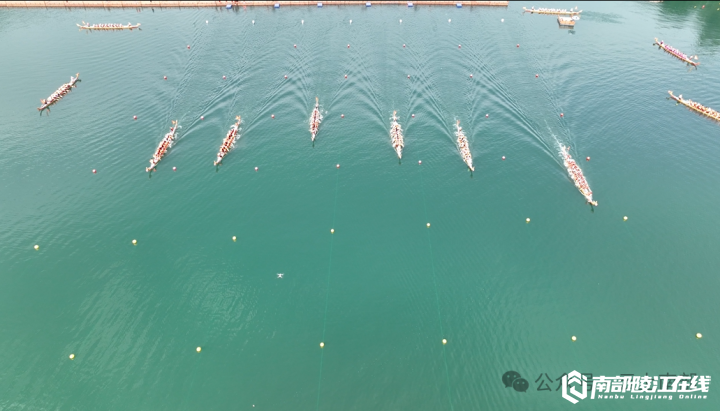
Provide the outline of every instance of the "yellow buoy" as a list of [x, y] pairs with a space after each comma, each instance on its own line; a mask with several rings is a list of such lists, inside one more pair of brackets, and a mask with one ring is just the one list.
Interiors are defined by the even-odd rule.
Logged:
[[577, 339], [577, 337], [576, 336], [572, 336], [571, 339], [574, 343]]
[[623, 221], [627, 221], [628, 219], [627, 215], [626, 217], [625, 215], [623, 218]]
[[132, 242], [133, 245], [136, 245], [137, 244], [137, 240], [135, 239], [133, 239]]
[[196, 349], [197, 352], [200, 353], [202, 349], [199, 345]]
[[331, 234], [334, 233], [334, 229], [332, 229], [330, 230]]
[[531, 221], [530, 218], [526, 218], [526, 223], [529, 223]]
[[320, 348], [324, 348], [324, 344], [325, 346], [324, 342], [322, 342], [319, 344]]
[[443, 339], [442, 342], [443, 345], [447, 344], [447, 340], [445, 339]]
[[700, 333], [696, 333], [696, 337], [697, 339], [701, 339], [702, 338], [702, 334]]
[[234, 241], [236, 241], [236, 236], [233, 236], [232, 239]]
[[39, 245], [35, 245], [34, 248], [35, 250], [39, 250]]
[[429, 228], [431, 226], [430, 223], [428, 223], [425, 225]]
[[69, 357], [70, 360], [72, 360], [76, 357], [75, 356], [74, 354], [70, 354]]

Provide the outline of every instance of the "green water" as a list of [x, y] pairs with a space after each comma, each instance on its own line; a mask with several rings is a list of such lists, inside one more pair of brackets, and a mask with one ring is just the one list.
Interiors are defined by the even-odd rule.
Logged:
[[[720, 409], [717, 381], [711, 382], [707, 400], [566, 402], [557, 391], [537, 391], [546, 372], [553, 380], [573, 370], [596, 375], [697, 374], [720, 378], [718, 303], [720, 135], [719, 125], [667, 100], [667, 90], [720, 109], [720, 13], [714, 3], [511, 3], [508, 8], [366, 7], [113, 10], [0, 10], [0, 385], [0, 410], [558, 410], [568, 408], [633, 410]], [[584, 171], [599, 206], [591, 210], [566, 174], [557, 151], [557, 143], [568, 144]], [[574, 31], [559, 29], [553, 16], [522, 15], [522, 7], [576, 7], [585, 10]], [[182, 126], [178, 140], [150, 177], [144, 170], [156, 146], [176, 118]], [[43, 117], [34, 107], [78, 71], [82, 82]], [[217, 170], [211, 163], [236, 114], [243, 117], [239, 141]], [[142, 31], [80, 33], [74, 24], [82, 22], [142, 22]], [[476, 171], [470, 174], [456, 151], [454, 121], [461, 120], [475, 160]], [[390, 117], [396, 109], [405, 132], [405, 151], [400, 164], [389, 140]], [[652, 46], [654, 36], [701, 60], [697, 71]], [[313, 147], [306, 123], [318, 95], [325, 118]], [[508, 370], [518, 371], [531, 385], [525, 394], [504, 386], [501, 377]]]

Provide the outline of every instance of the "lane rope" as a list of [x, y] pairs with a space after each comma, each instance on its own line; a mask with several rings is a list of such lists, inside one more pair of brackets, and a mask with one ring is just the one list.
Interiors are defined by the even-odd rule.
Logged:
[[[330, 249], [326, 287], [326, 294], [322, 335], [321, 342], [324, 343], [326, 332], [327, 317], [329, 297], [329, 292], [332, 264], [332, 257], [334, 237], [334, 233], [331, 233], [330, 238]], [[319, 410], [320, 397], [321, 393], [322, 372], [323, 368], [324, 348], [321, 348], [318, 383], [318, 389], [316, 406], [316, 410]], [[338, 192], [339, 188], [339, 176], [340, 170], [336, 168], [336, 176], [335, 193], [332, 223], [331, 228], [334, 229], [336, 216]]]
[[[438, 312], [438, 321], [440, 332], [440, 338], [445, 339], [440, 306], [440, 302], [434, 263], [434, 257], [431, 238], [430, 229], [426, 229], [427, 235], [430, 258], [431, 262], [432, 276], [435, 291], [437, 314]], [[449, 373], [446, 355], [446, 347], [444, 343], [442, 346], [442, 351], [448, 395], [448, 402], [451, 410], [455, 410], [454, 409], [451, 397], [451, 389], [449, 377]], [[424, 175], [422, 169], [422, 166], [418, 166], [421, 168], [420, 172], [421, 178], [421, 189], [423, 201], [424, 213], [426, 222], [429, 222], [428, 217], [424, 184]]]

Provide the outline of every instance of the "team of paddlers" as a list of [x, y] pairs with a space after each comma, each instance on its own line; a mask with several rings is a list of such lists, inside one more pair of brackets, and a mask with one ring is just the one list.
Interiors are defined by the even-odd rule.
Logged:
[[397, 121], [396, 112], [393, 112], [393, 116], [390, 133], [392, 146], [395, 150], [400, 160], [402, 157], [402, 150], [404, 146], [403, 136], [402, 131], [402, 127]]
[[471, 153], [469, 147], [468, 141], [462, 130], [462, 127], [459, 126], [460, 121], [457, 120], [456, 128], [457, 128], [456, 134], [457, 138], [457, 143], [461, 156], [463, 160], [471, 171], [474, 171], [473, 161]]
[[77, 73], [75, 77], [71, 77], [70, 82], [64, 84], [53, 93], [46, 99], [41, 99], [42, 106], [37, 109], [41, 111], [47, 108], [58, 101], [75, 87], [79, 77], [79, 73]]

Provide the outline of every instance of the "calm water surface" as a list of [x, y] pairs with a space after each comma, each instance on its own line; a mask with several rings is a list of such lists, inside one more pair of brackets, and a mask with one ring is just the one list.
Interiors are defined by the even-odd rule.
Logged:
[[[378, 7], [112, 10], [4, 10], [0, 12], [0, 255], [0, 410], [559, 410], [573, 405], [561, 398], [555, 378], [573, 370], [596, 375], [697, 374], [720, 378], [718, 277], [720, 126], [666, 99], [668, 89], [714, 108], [720, 107], [720, 13], [714, 3], [511, 3], [508, 8]], [[706, 400], [583, 402], [574, 406], [589, 410], [720, 410], [720, 388], [714, 379]], [[567, 144], [582, 167], [600, 205], [592, 210], [565, 174], [556, 145]], [[522, 7], [578, 7], [584, 11], [574, 31], [558, 29], [554, 16], [522, 15]], [[181, 123], [179, 139], [150, 177], [143, 169], [173, 119]], [[78, 71], [83, 82], [43, 117], [34, 107]], [[219, 169], [211, 163], [236, 114], [243, 118], [239, 141]], [[477, 170], [470, 175], [457, 152], [453, 132], [456, 119], [465, 127]], [[74, 25], [82, 22], [142, 22], [142, 31], [85, 33]], [[405, 130], [405, 156], [400, 164], [391, 147], [388, 130], [395, 109]], [[701, 60], [697, 71], [651, 46], [654, 36]], [[325, 118], [313, 147], [306, 123], [317, 95]], [[513, 369], [530, 383], [525, 394], [504, 386], [501, 376]]]

